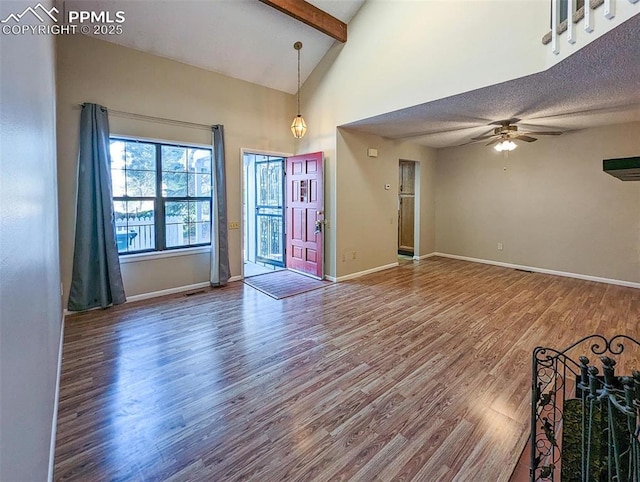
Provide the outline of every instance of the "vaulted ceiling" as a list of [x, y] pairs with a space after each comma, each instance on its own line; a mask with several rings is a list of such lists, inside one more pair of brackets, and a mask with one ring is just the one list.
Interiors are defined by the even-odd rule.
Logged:
[[[303, 83], [334, 42], [332, 38], [308, 26], [257, 0], [209, 0], [205, 1], [181, 0], [148, 1], [114, 0], [105, 1], [66, 0], [67, 8], [74, 4], [87, 6], [91, 5], [95, 10], [125, 11], [125, 20], [122, 35], [103, 35], [102, 39], [159, 56], [175, 60], [229, 76], [293, 94], [297, 91], [297, 53], [292, 46], [297, 41], [304, 42], [301, 54], [301, 77]], [[365, 0], [309, 0], [311, 4], [346, 23], [350, 21]]]
[[[547, 71], [496, 85], [350, 123], [345, 127], [396, 139], [405, 139], [436, 148], [460, 145], [491, 130], [490, 122], [515, 117], [521, 119], [520, 130], [568, 130], [640, 120], [640, 23], [640, 13]], [[257, 0], [166, 0], [162, 1], [130, 0], [66, 0], [67, 7], [76, 3], [110, 11], [123, 10], [126, 15], [123, 35], [102, 36], [105, 40], [293, 94], [297, 91], [297, 56], [293, 43], [301, 40], [304, 45], [301, 54], [301, 79], [305, 80], [336, 40]], [[309, 0], [311, 4], [346, 23], [352, 19], [365, 0]]]

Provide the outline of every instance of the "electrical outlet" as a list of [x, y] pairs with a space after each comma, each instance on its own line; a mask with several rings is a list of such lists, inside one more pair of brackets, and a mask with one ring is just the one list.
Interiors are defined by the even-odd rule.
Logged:
[[497, 249], [500, 251], [504, 250], [503, 249], [503, 243], [499, 242], [497, 244]]
[[240, 223], [238, 222], [229, 222], [228, 225], [229, 229], [239, 229], [240, 225]]
[[352, 251], [351, 254], [351, 259], [354, 260], [356, 259], [356, 251]]

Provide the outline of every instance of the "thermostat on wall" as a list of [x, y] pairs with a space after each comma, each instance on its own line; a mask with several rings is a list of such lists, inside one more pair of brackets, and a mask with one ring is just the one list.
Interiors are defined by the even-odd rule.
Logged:
[[367, 153], [368, 157], [378, 158], [378, 150], [373, 148], [368, 148]]

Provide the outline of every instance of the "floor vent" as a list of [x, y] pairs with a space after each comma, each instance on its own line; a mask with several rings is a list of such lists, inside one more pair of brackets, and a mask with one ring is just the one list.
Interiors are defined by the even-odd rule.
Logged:
[[197, 294], [201, 294], [205, 292], [204, 290], [197, 290], [199, 291], [194, 291], [186, 293], [183, 295], [186, 297], [192, 296]]

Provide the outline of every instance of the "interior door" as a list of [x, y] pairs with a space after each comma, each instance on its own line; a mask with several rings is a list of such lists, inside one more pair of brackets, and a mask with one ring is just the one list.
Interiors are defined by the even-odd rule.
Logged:
[[323, 158], [323, 152], [287, 157], [286, 170], [286, 250], [287, 268], [307, 274], [320, 279], [324, 279], [323, 260], [324, 215]]
[[415, 163], [410, 161], [400, 161], [399, 168], [399, 198], [398, 231], [398, 250], [399, 254], [414, 255], [414, 238], [415, 224], [414, 220], [415, 206]]

